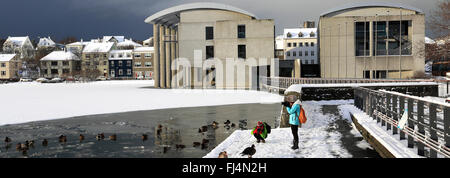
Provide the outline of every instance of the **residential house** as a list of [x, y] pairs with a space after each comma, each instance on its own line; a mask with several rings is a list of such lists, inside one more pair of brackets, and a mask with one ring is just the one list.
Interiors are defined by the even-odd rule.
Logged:
[[21, 67], [21, 63], [19, 59], [19, 55], [17, 54], [0, 54], [0, 80], [18, 80], [20, 77], [18, 72]]
[[41, 64], [41, 76], [47, 78], [56, 78], [54, 77], [62, 78], [73, 77], [79, 75], [80, 75], [81, 67], [81, 61], [79, 57], [70, 51], [54, 51], [44, 57], [40, 60]]
[[24, 36], [26, 37], [8, 37], [4, 43], [3, 46], [3, 53], [8, 53], [13, 54], [11, 53], [19, 54], [19, 58], [22, 59], [30, 59], [34, 57], [34, 49], [33, 45], [30, 40], [28, 36]]
[[133, 69], [133, 73], [134, 71], [133, 77], [137, 79], [153, 79], [153, 68], [154, 60], [153, 62], [154, 56], [154, 48], [152, 47], [138, 47], [133, 50], [133, 64], [134, 62]]
[[133, 51], [131, 50], [111, 50], [109, 54], [109, 74], [110, 78], [115, 79], [133, 78]]
[[98, 70], [100, 76], [108, 77], [109, 70], [108, 63], [109, 57], [109, 53], [110, 51], [115, 49], [115, 43], [113, 42], [103, 42], [99, 43], [95, 42], [91, 42], [86, 45], [83, 50], [82, 55], [82, 64], [81, 62], [82, 73], [85, 72], [90, 72], [94, 70]]

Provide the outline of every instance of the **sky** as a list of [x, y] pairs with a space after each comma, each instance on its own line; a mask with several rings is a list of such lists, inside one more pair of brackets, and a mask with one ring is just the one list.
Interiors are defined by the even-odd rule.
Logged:
[[[311, 20], [318, 22], [319, 15], [323, 12], [334, 7], [354, 2], [369, 2], [372, 0], [208, 0], [97, 0], [1, 0], [0, 5], [0, 38], [6, 38], [9, 36], [29, 36], [33, 39], [50, 36], [57, 41], [68, 36], [73, 36], [78, 39], [82, 38], [85, 40], [101, 37], [105, 35], [122, 35], [129, 39], [138, 40], [144, 40], [152, 36], [152, 25], [144, 23], [145, 18], [157, 12], [176, 5], [195, 2], [216, 2], [231, 5], [242, 9], [252, 13], [262, 19], [274, 19], [276, 27], [276, 34], [282, 34], [284, 28], [288, 28], [299, 27], [304, 21]], [[378, 2], [390, 2], [401, 3], [421, 9], [429, 15], [441, 0], [375, 0]], [[434, 37], [430, 30], [426, 28], [426, 36]]]

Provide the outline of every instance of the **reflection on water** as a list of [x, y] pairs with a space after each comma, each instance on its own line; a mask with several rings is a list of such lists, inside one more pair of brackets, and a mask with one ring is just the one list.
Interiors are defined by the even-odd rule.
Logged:
[[[243, 104], [237, 105], [198, 107], [156, 110], [86, 116], [47, 121], [33, 122], [21, 124], [0, 126], [0, 137], [2, 142], [0, 146], [0, 157], [76, 157], [164, 157], [202, 157], [225, 139], [236, 129], [248, 129], [255, 125], [258, 120], [274, 124], [279, 114], [279, 104]], [[30, 147], [24, 152], [16, 150], [15, 146], [20, 142], [25, 144], [26, 140], [34, 140], [34, 147]], [[96, 136], [100, 133], [104, 133], [105, 139], [97, 141]], [[65, 143], [58, 140], [59, 135], [65, 135], [67, 139]], [[8, 144], [3, 141], [6, 136], [10, 137], [12, 141]], [[108, 138], [114, 134], [117, 136], [115, 141]], [[48, 142], [46, 147], [42, 144], [45, 138]], [[84, 135], [84, 141], [79, 139], [80, 134]], [[203, 126], [207, 129], [203, 132], [199, 131]], [[212, 125], [214, 121], [218, 125]], [[229, 124], [224, 123], [229, 120]], [[143, 136], [147, 135], [146, 140]]]

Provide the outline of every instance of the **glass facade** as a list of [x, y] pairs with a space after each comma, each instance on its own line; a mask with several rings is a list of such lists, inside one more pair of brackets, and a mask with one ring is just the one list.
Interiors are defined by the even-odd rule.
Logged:
[[412, 49], [411, 40], [411, 36], [408, 31], [408, 27], [411, 26], [411, 21], [377, 21], [373, 23], [373, 31], [374, 29], [373, 38], [373, 47], [375, 56], [386, 55], [400, 55], [400, 46], [402, 55], [411, 55], [411, 47]]
[[370, 34], [370, 27], [369, 22], [356, 22], [355, 25], [355, 41], [356, 45], [355, 50], [355, 56], [369, 56], [370, 54], [369, 50]]

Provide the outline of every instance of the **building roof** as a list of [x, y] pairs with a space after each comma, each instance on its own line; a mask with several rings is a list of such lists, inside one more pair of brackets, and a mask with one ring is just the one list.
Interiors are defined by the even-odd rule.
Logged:
[[101, 53], [109, 52], [113, 46], [114, 44], [113, 42], [109, 42], [97, 43], [92, 42], [88, 44], [87, 44], [83, 50], [83, 53], [102, 52]]
[[135, 48], [133, 52], [149, 52], [154, 51], [154, 47], [139, 47]]
[[92, 42], [88, 41], [83, 41], [81, 38], [81, 41], [68, 44], [66, 45], [69, 46], [76, 45], [80, 45], [84, 46]]
[[39, 47], [46, 46], [56, 46], [56, 44], [53, 40], [52, 41], [50, 37], [47, 38], [43, 37], [45, 38], [40, 38], [39, 42], [37, 46]]
[[8, 38], [5, 42], [5, 43], [7, 42], [11, 42], [15, 45], [20, 46], [24, 45], [25, 41], [30, 38], [27, 37], [29, 36], [24, 36], [26, 37], [8, 37]]
[[385, 2], [354, 2], [356, 3], [351, 3], [340, 6], [330, 9], [327, 11], [320, 14], [321, 17], [324, 16], [328, 15], [332, 13], [345, 10], [362, 8], [371, 7], [390, 7], [399, 8], [416, 11], [418, 13], [423, 14], [424, 12], [420, 9], [410, 6], [404, 4]]
[[17, 54], [0, 54], [0, 62], [8, 62], [13, 59], [16, 55]]
[[54, 51], [42, 58], [41, 57], [41, 61], [59, 61], [76, 60], [80, 60], [78, 56], [69, 51]]
[[120, 42], [116, 45], [119, 47], [124, 47], [128, 46], [141, 47], [142, 45], [131, 40], [126, 39], [122, 42]]
[[124, 36], [104, 36], [102, 40], [102, 42], [107, 42], [113, 38], [113, 37], [119, 42], [123, 42], [125, 38]]
[[[133, 50], [111, 50], [109, 54], [110, 54], [109, 56], [109, 60], [128, 60], [126, 59], [132, 60], [132, 54]], [[119, 54], [122, 54], [122, 57], [119, 57]], [[126, 53], [130, 55], [127, 57]], [[114, 57], [111, 57], [112, 56]]]
[[[284, 38], [317, 38], [317, 28], [285, 28], [284, 31], [283, 36]], [[290, 33], [291, 35], [291, 37], [288, 37], [287, 34]], [[315, 33], [314, 34], [314, 36], [311, 36], [311, 32]], [[300, 37], [299, 35], [300, 32], [303, 35]]]
[[195, 3], [190, 3], [176, 6], [165, 9], [154, 14], [150, 16], [145, 19], [145, 23], [149, 23], [153, 24], [157, 23], [161, 24], [165, 24], [171, 26], [175, 25], [179, 23], [180, 12], [194, 10], [206, 9], [223, 10], [236, 12], [244, 14], [250, 16], [254, 18], [258, 18], [255, 15], [244, 10], [228, 5], [216, 3], [206, 2], [199, 2]]

